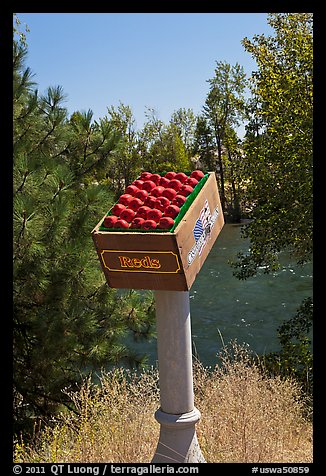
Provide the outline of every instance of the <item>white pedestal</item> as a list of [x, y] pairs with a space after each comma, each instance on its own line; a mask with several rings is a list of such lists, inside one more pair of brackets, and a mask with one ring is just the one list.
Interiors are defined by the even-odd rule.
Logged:
[[191, 333], [189, 292], [173, 291], [155, 291], [158, 353], [160, 392], [161, 408], [154, 414], [161, 427], [159, 441], [152, 463], [180, 463], [205, 462], [197, 440], [195, 425], [200, 418], [200, 413], [194, 406]]

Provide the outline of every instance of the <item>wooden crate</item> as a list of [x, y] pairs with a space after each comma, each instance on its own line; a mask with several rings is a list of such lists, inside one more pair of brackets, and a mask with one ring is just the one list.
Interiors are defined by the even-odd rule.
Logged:
[[110, 287], [115, 288], [185, 291], [190, 289], [205, 260], [224, 224], [224, 220], [215, 175], [211, 171], [205, 184], [174, 231], [161, 233], [150, 232], [110, 231], [101, 231], [100, 227], [104, 216], [92, 231], [92, 236], [104, 274]]

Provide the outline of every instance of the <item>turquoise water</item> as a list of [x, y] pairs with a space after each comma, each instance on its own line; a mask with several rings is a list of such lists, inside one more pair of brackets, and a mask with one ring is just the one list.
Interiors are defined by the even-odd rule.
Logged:
[[308, 264], [302, 267], [297, 266], [285, 253], [281, 255], [282, 268], [278, 271], [271, 274], [263, 274], [263, 269], [254, 277], [241, 281], [234, 277], [228, 261], [235, 258], [239, 251], [249, 250], [249, 242], [240, 237], [241, 226], [227, 224], [223, 229], [199, 274], [190, 292], [193, 342], [200, 359], [209, 366], [213, 363], [217, 352], [222, 348], [222, 339], [225, 344], [235, 339], [240, 343], [247, 343], [252, 350], [260, 354], [278, 350], [277, 328], [281, 325], [283, 321], [292, 317], [303, 299], [312, 295], [312, 265]]
[[[312, 296], [312, 264], [307, 264], [300, 267], [283, 252], [281, 256], [282, 267], [279, 271], [269, 274], [263, 274], [263, 269], [254, 277], [241, 281], [233, 276], [229, 260], [235, 259], [238, 252], [248, 250], [249, 242], [241, 237], [241, 225], [226, 224], [222, 230], [190, 291], [190, 300], [193, 346], [193, 351], [205, 365], [215, 365], [216, 357], [224, 344], [236, 339], [238, 343], [244, 343], [249, 344], [251, 350], [259, 354], [278, 350], [277, 329], [283, 321], [293, 317], [302, 300], [307, 297]], [[156, 348], [156, 340], [141, 344], [136, 347], [140, 353], [144, 352], [148, 353], [150, 364], [155, 364], [157, 359]]]

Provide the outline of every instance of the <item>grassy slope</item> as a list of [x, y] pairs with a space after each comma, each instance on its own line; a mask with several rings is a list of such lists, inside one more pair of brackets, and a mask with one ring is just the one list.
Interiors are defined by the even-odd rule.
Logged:
[[[195, 404], [203, 416], [197, 426], [197, 433], [200, 445], [207, 462], [312, 462], [312, 424], [303, 417], [305, 410], [298, 385], [294, 382], [264, 376], [259, 369], [251, 364], [247, 351], [235, 346], [232, 359], [227, 353], [221, 366], [210, 369], [204, 368], [199, 364], [194, 365]], [[155, 368], [137, 375], [118, 368], [115, 372], [103, 373], [101, 377], [101, 385], [93, 385], [88, 379], [78, 393], [72, 394], [71, 398], [79, 412], [79, 416], [72, 412], [65, 412], [58, 416], [51, 427], [45, 427], [32, 442], [15, 442], [15, 462], [114, 462], [135, 463], [150, 462], [155, 450], [159, 434], [159, 426], [153, 415], [159, 404], [158, 374]]]

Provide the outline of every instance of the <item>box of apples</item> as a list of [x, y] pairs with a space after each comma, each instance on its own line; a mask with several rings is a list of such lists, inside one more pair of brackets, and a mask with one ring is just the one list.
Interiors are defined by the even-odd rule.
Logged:
[[164, 232], [173, 230], [180, 219], [193, 200], [195, 196], [203, 185], [208, 176], [204, 174], [201, 170], [195, 170], [188, 175], [182, 172], [177, 173], [171, 171], [162, 176], [156, 173], [142, 172], [139, 178], [126, 187], [124, 193], [120, 196], [118, 201], [112, 208], [104, 218], [100, 229], [103, 231], [109, 230], [110, 231], [125, 230], [141, 232], [148, 231]]
[[204, 173], [198, 169], [188, 174], [171, 172], [162, 175], [143, 171], [140, 177], [127, 187], [114, 205], [92, 230], [92, 236], [101, 266], [110, 287], [117, 288], [185, 291], [190, 289], [224, 224], [224, 219], [216, 179], [214, 172]]

